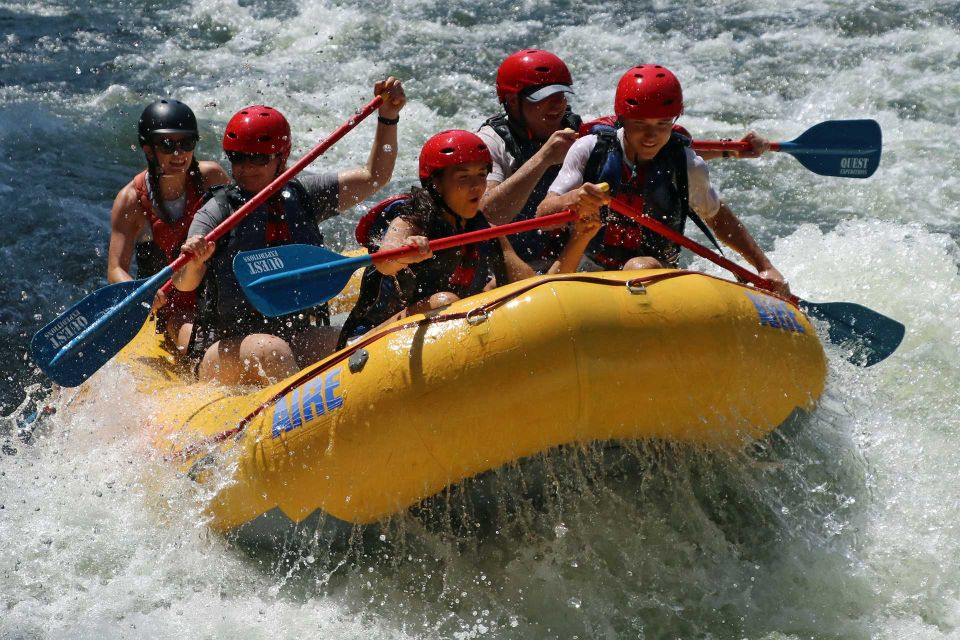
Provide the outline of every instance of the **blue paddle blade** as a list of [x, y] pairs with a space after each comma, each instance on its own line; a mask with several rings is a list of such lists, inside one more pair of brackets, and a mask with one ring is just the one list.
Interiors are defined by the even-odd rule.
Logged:
[[854, 303], [844, 302], [813, 303], [801, 299], [800, 308], [808, 315], [829, 323], [828, 335], [830, 342], [849, 349], [847, 360], [860, 366], [868, 367], [885, 359], [897, 349], [903, 339], [905, 331], [904, 325], [875, 311]]
[[867, 178], [873, 174], [879, 165], [882, 149], [882, 134], [879, 124], [873, 119], [828, 121], [813, 126], [793, 141], [780, 143], [780, 151], [790, 153], [806, 168], [820, 175], [853, 178]]
[[292, 313], [316, 306], [337, 296], [347, 284], [355, 270], [372, 263], [370, 255], [346, 257], [319, 246], [296, 244], [244, 252], [237, 255], [233, 264], [234, 272], [247, 298], [255, 308], [266, 316], [275, 317]]
[[35, 334], [31, 343], [32, 360], [51, 380], [65, 387], [77, 386], [87, 379], [126, 345], [139, 331], [148, 315], [156, 289], [138, 290], [152, 279], [111, 284], [96, 291], [77, 303]]

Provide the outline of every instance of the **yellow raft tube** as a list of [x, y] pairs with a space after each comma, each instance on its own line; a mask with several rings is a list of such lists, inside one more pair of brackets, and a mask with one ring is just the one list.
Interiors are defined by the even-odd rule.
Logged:
[[213, 528], [227, 533], [266, 522], [298, 523], [312, 516], [348, 523], [371, 523], [402, 511], [460, 481], [563, 444], [655, 438], [719, 446], [739, 444], [772, 431], [797, 409], [810, 410], [823, 392], [827, 361], [814, 329], [802, 312], [777, 297], [703, 274], [673, 270], [541, 276], [484, 293], [425, 316], [413, 316], [386, 327], [277, 384], [245, 395], [230, 395], [221, 386], [184, 383], [149, 323], [120, 356], [146, 392], [160, 401], [157, 446], [195, 480], [216, 489], [209, 508]]

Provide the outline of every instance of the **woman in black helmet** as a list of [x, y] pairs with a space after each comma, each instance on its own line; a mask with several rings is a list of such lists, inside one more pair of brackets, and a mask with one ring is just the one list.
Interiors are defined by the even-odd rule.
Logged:
[[[209, 161], [197, 162], [193, 152], [199, 137], [196, 116], [186, 104], [172, 99], [160, 99], [147, 106], [140, 117], [137, 137], [147, 159], [147, 167], [120, 191], [113, 204], [111, 215], [111, 236], [108, 255], [108, 282], [131, 281], [130, 269], [132, 258], [136, 253], [138, 277], [143, 278], [154, 274], [178, 256], [195, 213], [202, 203], [202, 195], [213, 186], [229, 182], [229, 177], [218, 163]], [[182, 352], [188, 345], [196, 306], [195, 294], [175, 291], [168, 298], [159, 293], [154, 302], [158, 325]]]

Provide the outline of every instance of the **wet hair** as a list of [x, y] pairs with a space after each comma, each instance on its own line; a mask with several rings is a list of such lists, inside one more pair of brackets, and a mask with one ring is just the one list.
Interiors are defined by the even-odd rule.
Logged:
[[405, 204], [403, 212], [398, 215], [406, 221], [417, 226], [426, 232], [435, 216], [447, 213], [463, 223], [461, 216], [446, 203], [436, 187], [435, 179], [441, 177], [450, 167], [434, 171], [430, 178], [423, 181], [424, 187], [411, 187], [410, 198]]
[[399, 217], [425, 231], [430, 228], [430, 224], [434, 217], [443, 211], [442, 199], [431, 184], [425, 188], [413, 186], [410, 190], [410, 199], [405, 202]]

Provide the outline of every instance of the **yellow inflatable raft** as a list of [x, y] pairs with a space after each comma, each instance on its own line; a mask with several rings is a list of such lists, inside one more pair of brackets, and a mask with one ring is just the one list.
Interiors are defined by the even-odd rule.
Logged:
[[119, 357], [147, 392], [158, 400], [156, 445], [197, 483], [207, 483], [216, 493], [209, 506], [213, 527], [224, 532], [299, 522], [314, 515], [339, 523], [371, 523], [400, 512], [462, 480], [564, 444], [656, 438], [722, 446], [760, 437], [777, 427], [795, 410], [812, 408], [823, 391], [826, 359], [813, 327], [801, 311], [778, 298], [724, 280], [687, 271], [659, 270], [539, 277], [502, 287], [425, 316], [413, 316], [387, 327], [278, 384], [243, 395], [230, 395], [221, 387], [186, 383], [175, 371], [170, 354], [164, 351], [150, 322]]

